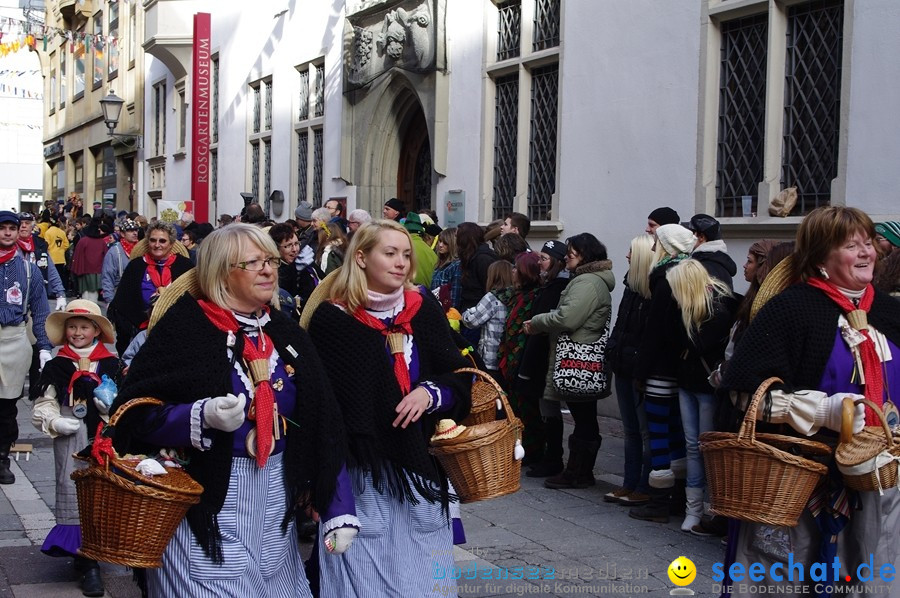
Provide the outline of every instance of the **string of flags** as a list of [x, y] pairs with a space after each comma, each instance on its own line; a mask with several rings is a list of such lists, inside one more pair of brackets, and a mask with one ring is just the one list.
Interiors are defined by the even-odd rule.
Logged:
[[0, 95], [19, 97], [30, 99], [43, 99], [43, 94], [40, 92], [33, 91], [23, 88], [5, 84], [6, 83], [0, 83]]

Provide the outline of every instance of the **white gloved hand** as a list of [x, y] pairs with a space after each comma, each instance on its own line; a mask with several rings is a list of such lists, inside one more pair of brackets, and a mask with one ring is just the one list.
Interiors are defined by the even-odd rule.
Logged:
[[[839, 432], [841, 431], [842, 423], [842, 404], [845, 397], [852, 398], [854, 401], [865, 398], [861, 395], [850, 393], [837, 393], [823, 399], [817, 406], [813, 421], [816, 426], [823, 427]], [[862, 403], [855, 406], [853, 424], [853, 435], [861, 432], [865, 424], [865, 407]]]
[[39, 353], [39, 370], [42, 371], [47, 362], [52, 358], [52, 354], [51, 354], [50, 350], [45, 349], [41, 349]]
[[109, 415], [109, 406], [97, 397], [95, 396], [93, 399], [94, 404], [98, 411], [102, 415]]
[[245, 418], [244, 409], [246, 405], [246, 396], [242, 393], [236, 396], [230, 393], [224, 396], [216, 397], [208, 400], [203, 407], [203, 415], [206, 427], [221, 430], [227, 432], [233, 432], [241, 426]]
[[324, 545], [328, 553], [340, 555], [344, 553], [351, 545], [358, 533], [358, 529], [354, 527], [340, 527], [329, 532], [324, 539]]
[[75, 433], [81, 427], [81, 421], [75, 418], [69, 417], [58, 417], [51, 422], [51, 427], [57, 434], [65, 436]]
[[63, 296], [61, 296], [56, 298], [56, 302], [55, 309], [57, 311], [64, 311], [66, 307], [67, 303], [66, 302], [66, 298]]

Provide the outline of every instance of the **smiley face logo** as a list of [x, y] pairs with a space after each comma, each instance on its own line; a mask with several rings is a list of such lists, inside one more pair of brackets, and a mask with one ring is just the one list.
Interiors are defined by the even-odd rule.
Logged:
[[680, 556], [671, 562], [667, 570], [669, 578], [674, 585], [679, 586], [686, 586], [692, 583], [695, 579], [697, 570], [693, 562], [685, 556]]

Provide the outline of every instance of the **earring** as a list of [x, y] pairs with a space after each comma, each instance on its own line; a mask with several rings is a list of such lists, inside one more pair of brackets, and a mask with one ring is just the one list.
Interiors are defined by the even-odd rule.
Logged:
[[823, 267], [819, 267], [819, 271], [823, 279], [828, 280], [829, 276], [825, 268]]

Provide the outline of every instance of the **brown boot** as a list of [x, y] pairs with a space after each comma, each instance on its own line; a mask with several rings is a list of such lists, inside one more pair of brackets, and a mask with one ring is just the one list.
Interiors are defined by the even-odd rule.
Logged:
[[569, 436], [569, 458], [566, 468], [561, 474], [546, 479], [544, 483], [545, 487], [554, 489], [577, 488], [585, 488], [595, 485], [596, 481], [593, 475], [593, 469], [601, 443], [600, 437], [594, 441], [588, 441]]

